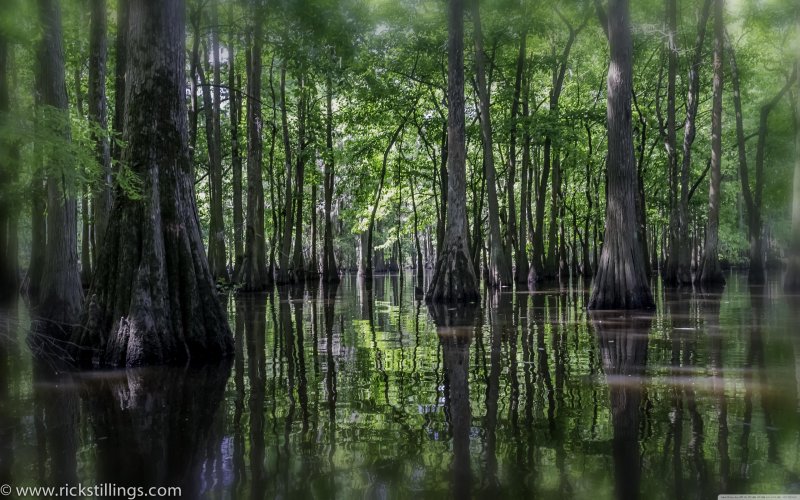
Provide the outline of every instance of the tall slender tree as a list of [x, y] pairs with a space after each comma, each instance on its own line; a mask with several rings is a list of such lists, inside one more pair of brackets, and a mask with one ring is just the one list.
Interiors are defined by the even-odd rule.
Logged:
[[247, 208], [245, 234], [245, 245], [240, 274], [236, 281], [240, 284], [242, 291], [259, 291], [265, 288], [270, 279], [266, 267], [266, 251], [262, 162], [262, 121], [261, 102], [258, 98], [261, 94], [261, 88], [263, 21], [263, 7], [259, 0], [252, 3], [254, 18], [252, 33], [252, 42], [247, 55], [249, 60], [247, 80], [248, 84], [247, 116]]
[[333, 89], [332, 78], [329, 73], [326, 77], [326, 148], [324, 156], [324, 218], [323, 266], [322, 279], [328, 283], [336, 283], [340, 282], [333, 244], [333, 226], [331, 214], [335, 174], [335, 166], [333, 144]]
[[[83, 297], [78, 267], [77, 242], [77, 204], [74, 187], [69, 182], [69, 171], [74, 167], [67, 156], [53, 150], [45, 153], [47, 165], [46, 181], [47, 187], [47, 239], [39, 301], [36, 313], [50, 324], [73, 325], [78, 321]], [[39, 0], [38, 5], [43, 34], [37, 50], [36, 81], [43, 116], [48, 125], [54, 128], [53, 132], [69, 142], [70, 136], [68, 101], [66, 87], [62, 29], [59, 3], [54, 0]]]
[[723, 0], [714, 0], [714, 40], [713, 73], [713, 92], [711, 138], [711, 174], [709, 188], [708, 218], [706, 230], [702, 267], [699, 273], [699, 282], [706, 284], [719, 284], [725, 282], [721, 269], [718, 256], [719, 223], [721, 192], [722, 118], [723, 66], [724, 34], [723, 14], [724, 10]]
[[291, 146], [286, 105], [286, 65], [285, 61], [281, 64], [280, 79], [280, 106], [285, 165], [284, 214], [284, 223], [280, 244], [279, 267], [276, 280], [278, 284], [288, 284], [294, 279], [290, 269], [290, 265], [293, 221], [292, 163]]
[[[9, 192], [2, 192], [0, 196], [0, 305], [15, 300], [18, 293], [18, 255], [17, 216]], [[11, 118], [10, 96], [11, 82], [10, 74], [12, 69], [10, 64], [11, 44], [5, 34], [0, 29], [0, 131], [9, 125]], [[0, 138], [0, 185], [5, 186], [11, 185], [17, 175], [19, 164], [19, 146], [7, 138]]]
[[[784, 286], [787, 291], [800, 291], [800, 77], [798, 77], [796, 87], [794, 91], [794, 98], [795, 160], [793, 178], [793, 188], [791, 222], [792, 226], [787, 270], [784, 281]], [[800, 37], [800, 9], [797, 9], [796, 28], [797, 36]], [[800, 48], [798, 48], [797, 58], [795, 62], [795, 71], [800, 73]]]
[[224, 214], [223, 209], [223, 198], [221, 126], [221, 74], [218, 9], [217, 0], [213, 0], [210, 5], [211, 35], [211, 58], [213, 78], [213, 85], [204, 87], [204, 93], [209, 99], [204, 98], [204, 107], [208, 105], [207, 101], [211, 101], [210, 109], [206, 112], [206, 119], [210, 118], [210, 124], [206, 123], [206, 130], [210, 132], [207, 143], [209, 154], [210, 216], [208, 241], [210, 269], [215, 280], [229, 281], [229, 277], [227, 269]]
[[501, 237], [500, 224], [500, 214], [497, 191], [497, 184], [492, 133], [492, 126], [490, 110], [490, 99], [485, 72], [486, 65], [484, 53], [479, 1], [473, 0], [472, 18], [474, 27], [475, 65], [480, 114], [481, 136], [483, 148], [483, 166], [486, 178], [488, 203], [489, 231], [489, 285], [495, 287], [512, 286], [512, 264]]
[[79, 348], [76, 353], [82, 362], [118, 366], [136, 366], [219, 358], [232, 352], [233, 342], [224, 309], [216, 293], [201, 237], [197, 209], [192, 187], [185, 99], [184, 0], [131, 0], [127, 52], [125, 133], [124, 163], [141, 181], [141, 192], [134, 194], [118, 191], [86, 308], [82, 327], [76, 330], [72, 339]]
[[[229, 108], [232, 180], [233, 238], [234, 253], [233, 257], [234, 265], [234, 276], [238, 275], [244, 252], [244, 241], [243, 237], [244, 217], [242, 194], [243, 193], [242, 162], [239, 139], [239, 131], [242, 97], [241, 92], [229, 90], [230, 101]], [[237, 39], [234, 29], [233, 16], [233, 3], [231, 7], [229, 19], [230, 30], [228, 49], [228, 89], [238, 89], [241, 85], [241, 78], [236, 71], [235, 47]]]
[[731, 85], [733, 89], [739, 171], [742, 190], [742, 197], [745, 203], [749, 245], [749, 257], [748, 280], [751, 284], [763, 284], [766, 279], [766, 273], [764, 261], [762, 203], [765, 180], [764, 174], [765, 151], [768, 132], [768, 122], [769, 116], [791, 87], [798, 75], [799, 68], [795, 67], [791, 75], [775, 96], [761, 106], [759, 116], [759, 126], [756, 132], [757, 140], [755, 160], [754, 184], [751, 188], [751, 182], [746, 147], [746, 140], [743, 121], [739, 73], [735, 52], [732, 46], [728, 45], [728, 51], [730, 66]]
[[654, 303], [647, 279], [641, 246], [637, 240], [635, 196], [638, 181], [634, 158], [631, 117], [632, 65], [632, 46], [628, 0], [610, 0], [607, 19], [609, 46], [611, 59], [607, 79], [607, 106], [608, 140], [606, 227], [603, 247], [589, 303], [589, 309], [636, 309], [653, 307]]
[[303, 281], [305, 277], [305, 264], [303, 252], [303, 205], [306, 155], [306, 116], [307, 112], [306, 99], [305, 76], [302, 68], [298, 81], [298, 86], [300, 94], [297, 113], [298, 129], [298, 147], [296, 157], [296, 167], [295, 171], [296, 177], [295, 186], [296, 192], [294, 205], [296, 209], [295, 221], [295, 244], [292, 259], [292, 274], [295, 281]]
[[463, 29], [463, 0], [449, 0], [447, 12], [448, 18], [448, 121], [448, 148], [448, 183], [446, 228], [442, 248], [437, 257], [436, 268], [426, 296], [427, 302], [475, 302], [479, 297], [479, 285], [470, 255], [467, 231], [465, 126], [464, 94]]

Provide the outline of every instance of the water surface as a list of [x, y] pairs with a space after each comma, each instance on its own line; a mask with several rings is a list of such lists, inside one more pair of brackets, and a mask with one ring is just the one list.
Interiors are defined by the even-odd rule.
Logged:
[[235, 359], [217, 366], [82, 373], [55, 372], [45, 363], [34, 363], [24, 340], [30, 325], [23, 308], [0, 315], [0, 483], [16, 485], [113, 484], [140, 486], [182, 486], [185, 498], [638, 498], [656, 499], [715, 498], [718, 493], [800, 493], [800, 296], [784, 296], [777, 281], [764, 287], [748, 288], [743, 276], [731, 275], [724, 291], [656, 289], [658, 307], [654, 313], [586, 313], [587, 288], [580, 285], [519, 293], [488, 294], [474, 309], [430, 309], [414, 300], [411, 277], [376, 277], [371, 289], [350, 276], [336, 288], [287, 289], [264, 295], [229, 298], [229, 311], [236, 342]]

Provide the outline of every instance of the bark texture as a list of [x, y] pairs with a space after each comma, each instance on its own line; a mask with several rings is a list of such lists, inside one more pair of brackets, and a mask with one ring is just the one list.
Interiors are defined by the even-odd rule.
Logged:
[[232, 353], [233, 342], [223, 307], [216, 293], [201, 238], [196, 203], [193, 196], [187, 129], [187, 112], [185, 104], [184, 0], [172, 0], [156, 3], [145, 0], [130, 1], [127, 61], [126, 101], [130, 112], [125, 115], [124, 135], [127, 146], [123, 161], [142, 181], [139, 197], [119, 191], [87, 304], [82, 326], [73, 336], [80, 362], [116, 366], [133, 366], [173, 363], [220, 358]]
[[[91, 18], [89, 47], [88, 106], [89, 117], [100, 132], [105, 132], [107, 127], [107, 102], [105, 88], [107, 53], [107, 12], [105, 0], [91, 0]], [[112, 189], [110, 143], [106, 134], [101, 133], [94, 136], [96, 147], [96, 157], [101, 169], [99, 180], [93, 194], [93, 261], [97, 261], [99, 248], [104, 238], [112, 202]]]
[[629, 20], [629, 0], [609, 0], [608, 33], [611, 59], [607, 80], [607, 105], [608, 141], [606, 229], [604, 242], [589, 303], [589, 309], [631, 309], [652, 308], [654, 304], [645, 271], [645, 265], [640, 244], [637, 240], [635, 195], [637, 187], [637, 175], [634, 159], [632, 136], [631, 90], [632, 86], [632, 45]]
[[[50, 331], [49, 326], [57, 325], [61, 328], [74, 325], [78, 321], [83, 297], [78, 265], [77, 242], [77, 203], [74, 192], [67, 183], [67, 169], [73, 168], [68, 158], [54, 154], [47, 154], [46, 184], [47, 194], [46, 232], [47, 241], [36, 315], [46, 321], [41, 325]], [[58, 129], [53, 131], [69, 141], [70, 135], [65, 77], [63, 42], [59, 3], [54, 0], [39, 0], [38, 5], [43, 34], [37, 51], [36, 82], [42, 111]]]
[[467, 232], [465, 124], [464, 97], [463, 30], [463, 0], [450, 0], [448, 6], [448, 187], [446, 228], [441, 251], [437, 256], [436, 268], [426, 296], [427, 302], [473, 302], [479, 299], [479, 283], [476, 276], [469, 250], [469, 242]]

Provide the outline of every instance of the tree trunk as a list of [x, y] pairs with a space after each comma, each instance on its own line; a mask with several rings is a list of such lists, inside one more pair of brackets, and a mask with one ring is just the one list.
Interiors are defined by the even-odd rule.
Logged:
[[272, 224], [269, 245], [269, 259], [267, 272], [270, 279], [275, 276], [276, 264], [275, 256], [278, 244], [278, 232], [282, 230], [280, 213], [281, 205], [281, 196], [278, 191], [276, 198], [276, 185], [280, 184], [279, 178], [275, 176], [274, 163], [276, 140], [278, 131], [277, 122], [277, 116], [276, 97], [274, 85], [274, 69], [275, 57], [273, 56], [270, 63], [269, 80], [272, 114], [270, 122], [270, 145], [267, 169], [268, 175], [271, 181], [269, 184], [269, 190]]
[[298, 146], [296, 160], [296, 180], [295, 187], [296, 191], [294, 204], [296, 208], [295, 225], [295, 241], [294, 251], [292, 259], [292, 267], [293, 279], [296, 283], [305, 280], [305, 267], [303, 253], [303, 241], [302, 237], [303, 217], [304, 184], [305, 170], [305, 156], [306, 138], [305, 134], [306, 120], [306, 91], [304, 83], [304, 75], [301, 75], [298, 79], [298, 86], [300, 94], [297, 117], [298, 125]]
[[[129, 0], [117, 0], [117, 30], [115, 42], [115, 80], [113, 128], [113, 134], [115, 138], [122, 138], [125, 112], [125, 96], [126, 90], [125, 77], [127, 62], [126, 57], [129, 17]], [[122, 147], [116, 141], [111, 148], [112, 156], [114, 162], [119, 162], [122, 157]], [[100, 247], [102, 245], [98, 245], [98, 252]]]
[[[68, 158], [64, 158], [56, 151], [48, 151], [45, 159], [49, 164], [46, 175], [47, 195], [46, 234], [47, 240], [36, 314], [46, 321], [45, 329], [52, 325], [59, 327], [74, 325], [79, 318], [83, 298], [78, 266], [77, 243], [77, 203], [73, 187], [68, 185], [68, 171], [74, 167]], [[61, 19], [59, 4], [53, 0], [39, 0], [39, 13], [43, 34], [37, 52], [36, 80], [40, 103], [44, 106], [43, 113], [50, 115], [50, 121], [58, 129], [51, 131], [70, 141], [69, 113], [66, 89]], [[63, 332], [53, 330], [51, 334], [63, 337]]]
[[266, 267], [266, 250], [264, 220], [264, 201], [262, 171], [262, 112], [259, 98], [261, 94], [262, 53], [262, 38], [261, 7], [255, 6], [255, 18], [252, 45], [249, 51], [249, 72], [247, 76], [248, 87], [247, 112], [247, 208], [245, 232], [245, 246], [240, 275], [236, 281], [241, 285], [240, 291], [259, 291], [265, 289], [270, 280]]
[[448, 191], [448, 170], [447, 172], [449, 146], [448, 145], [448, 124], [445, 120], [442, 125], [442, 129], [440, 143], [441, 154], [439, 167], [440, 207], [440, 216], [437, 222], [437, 240], [436, 253], [437, 259], [442, 252], [446, 230]]
[[[223, 224], [222, 219], [221, 176], [222, 172], [220, 145], [217, 141], [217, 126], [216, 119], [218, 115], [214, 99], [218, 93], [207, 79], [201, 63], [196, 67], [202, 94], [203, 104], [204, 124], [208, 154], [209, 208], [210, 218], [208, 240], [208, 247], [209, 265], [214, 281], [227, 280], [224, 239], [224, 230], [219, 224]], [[212, 59], [214, 54], [212, 48]], [[212, 38], [216, 37], [212, 33]]]
[[551, 168], [551, 155], [552, 143], [549, 135], [545, 137], [543, 151], [543, 163], [541, 172], [538, 178], [538, 183], [534, 182], [536, 186], [535, 207], [535, 226], [531, 234], [533, 239], [532, 244], [533, 255], [528, 278], [529, 283], [534, 283], [545, 278], [545, 273], [544, 266], [545, 262], [544, 243], [544, 215], [546, 198], [547, 186]]
[[[107, 52], [107, 45], [106, 4], [105, 0], [91, 0], [91, 20], [89, 49], [88, 106], [89, 118], [98, 130], [105, 132], [107, 128], [107, 104], [105, 88]], [[96, 155], [100, 170], [99, 181], [93, 193], [93, 259], [96, 263], [98, 258], [99, 248], [102, 244], [104, 237], [112, 202], [112, 187], [110, 145], [107, 135], [101, 133], [94, 136], [96, 147]]]
[[[80, 223], [81, 227], [80, 232], [80, 275], [82, 287], [87, 288], [90, 283], [92, 272], [92, 252], [91, 243], [93, 238], [90, 213], [91, 209], [89, 196], [88, 183], [83, 182], [80, 187]], [[74, 97], [76, 104], [76, 110], [79, 117], [84, 117], [84, 109], [82, 89], [82, 69], [81, 65], [74, 65], [73, 79], [74, 89]], [[81, 168], [81, 175], [87, 178], [89, 174], [85, 168]]]
[[[413, 223], [415, 250], [414, 266], [415, 278], [415, 296], [421, 295], [424, 282], [423, 259], [419, 233], [417, 205], [415, 199], [415, 193], [416, 189], [411, 189], [411, 195], [413, 215]], [[415, 179], [412, 172], [411, 177], [411, 185], [416, 187]]]
[[698, 273], [700, 282], [704, 284], [721, 284], [725, 282], [721, 269], [718, 257], [718, 239], [721, 193], [722, 116], [724, 28], [723, 21], [724, 8], [722, 0], [714, 0], [714, 45], [713, 68], [713, 92], [711, 136], [711, 173], [709, 191], [708, 216], [703, 258], [701, 268]]
[[587, 156], [585, 173], [586, 179], [586, 184], [585, 193], [587, 204], [587, 214], [584, 220], [584, 243], [582, 257], [582, 274], [584, 278], [590, 278], [593, 276], [592, 265], [590, 258], [590, 249], [589, 245], [590, 239], [590, 220], [593, 214], [592, 179], [592, 158], [593, 148], [591, 127], [587, 122], [584, 126], [587, 133]]
[[663, 277], [665, 282], [669, 284], [678, 284], [678, 246], [682, 244], [686, 246], [686, 242], [680, 243], [678, 235], [679, 231], [678, 198], [678, 166], [676, 128], [676, 82], [678, 61], [677, 32], [677, 0], [666, 0], [667, 35], [666, 39], [668, 55], [667, 98], [667, 112], [666, 129], [663, 133], [668, 165], [669, 203], [670, 216], [668, 241], [669, 245], [665, 269]]
[[632, 60], [632, 45], [629, 20], [629, 0], [609, 0], [608, 31], [611, 62], [608, 74], [607, 88], [608, 152], [607, 175], [608, 202], [606, 208], [606, 231], [596, 278], [589, 302], [589, 309], [636, 309], [653, 307], [654, 303], [646, 276], [641, 246], [637, 240], [635, 195], [637, 187], [637, 176], [633, 150], [631, 116]]
[[289, 284], [293, 279], [290, 270], [291, 234], [293, 226], [292, 220], [293, 216], [292, 177], [291, 147], [289, 134], [287, 112], [286, 108], [285, 83], [286, 69], [285, 63], [281, 65], [280, 86], [280, 99], [281, 119], [285, 161], [284, 220], [279, 261], [280, 268], [277, 275], [277, 284]]
[[323, 251], [323, 280], [327, 283], [338, 283], [340, 279], [334, 252], [333, 239], [333, 227], [331, 213], [335, 174], [334, 168], [333, 133], [333, 121], [332, 98], [333, 91], [331, 75], [326, 77], [326, 143], [324, 189], [324, 195], [325, 229]]
[[[797, 87], [793, 93], [794, 100], [795, 160], [793, 179], [793, 188], [791, 222], [791, 232], [788, 259], [788, 266], [784, 281], [785, 291], [796, 292], [800, 289], [800, 76]], [[800, 54], [799, 52], [795, 71], [800, 73]], [[800, 33], [800, 13], [798, 13], [797, 24], [797, 32]]]
[[[693, 56], [689, 65], [687, 98], [682, 149], [683, 156], [679, 173], [676, 169], [672, 178], [673, 196], [673, 207], [671, 225], [671, 244], [665, 277], [666, 283], [679, 285], [691, 283], [692, 279], [691, 266], [691, 248], [688, 244], [689, 240], [689, 182], [693, 143], [696, 135], [696, 118], [699, 101], [700, 72], [707, 21], [710, 13], [712, 0], [705, 0], [700, 14]], [[672, 134], [672, 148], [676, 148], [675, 135], [675, 124], [669, 130], [669, 119], [667, 135]], [[668, 0], [672, 5], [668, 16], [676, 16], [675, 0]], [[673, 44], [673, 50], [669, 53], [677, 59], [677, 46]], [[676, 33], [676, 27], [674, 23], [669, 32]], [[677, 151], [674, 155], [675, 161], [674, 168], [677, 169]], [[672, 110], [674, 120], [674, 98]], [[671, 24], [675, 22], [672, 18]]]
[[[241, 84], [236, 81], [237, 75], [235, 71], [235, 55], [234, 48], [236, 40], [234, 33], [233, 23], [230, 19], [231, 28], [230, 39], [228, 49], [228, 58], [229, 72], [228, 76], [229, 94], [230, 131], [231, 141], [231, 159], [232, 181], [233, 201], [234, 267], [234, 275], [238, 275], [244, 252], [243, 230], [244, 224], [243, 202], [242, 195], [243, 191], [242, 164], [239, 142], [239, 128], [242, 97], [238, 91], [234, 92], [232, 89], [239, 89]], [[231, 7], [231, 19], [233, 10]]]
[[496, 174], [494, 160], [489, 90], [487, 85], [485, 71], [485, 60], [479, 3], [473, 0], [473, 11], [472, 15], [474, 27], [475, 61], [476, 76], [479, 99], [480, 123], [483, 152], [483, 165], [486, 178], [489, 216], [489, 253], [490, 261], [488, 285], [495, 287], [512, 286], [512, 268], [501, 236]]
[[560, 149], [556, 144], [551, 148], [552, 162], [550, 200], [550, 218], [548, 230], [548, 247], [545, 258], [543, 279], [552, 279], [558, 277], [558, 244], [559, 206], [559, 194], [561, 183], [561, 160]]
[[448, 9], [448, 156], [447, 224], [441, 251], [437, 257], [436, 268], [425, 301], [436, 303], [475, 302], [479, 299], [479, 283], [475, 273], [469, 251], [467, 231], [466, 188], [465, 114], [464, 105], [463, 22], [463, 0], [449, 0]]
[[757, 135], [755, 175], [755, 188], [751, 189], [744, 134], [738, 67], [733, 47], [729, 45], [729, 53], [731, 69], [731, 81], [733, 89], [740, 178], [742, 187], [742, 194], [745, 204], [750, 245], [748, 279], [749, 284], [763, 284], [766, 279], [763, 255], [763, 242], [761, 208], [764, 182], [763, 173], [766, 139], [768, 128], [768, 117], [772, 110], [788, 91], [797, 77], [797, 73], [800, 69], [795, 68], [791, 76], [775, 97], [761, 107]]
[[208, 86], [204, 87], [204, 107], [208, 107], [206, 96], [210, 98], [213, 93], [213, 100], [210, 107], [206, 112], [206, 120], [211, 117], [211, 126], [206, 125], [209, 157], [210, 205], [210, 218], [208, 240], [210, 270], [215, 281], [229, 281], [227, 266], [223, 204], [222, 156], [221, 145], [221, 84], [218, 9], [217, 1], [213, 0], [210, 7], [211, 19], [211, 42], [213, 81], [213, 92]]
[[[527, 32], [523, 30], [521, 34], [520, 47], [517, 58], [514, 91], [512, 100], [510, 141], [509, 152], [508, 172], [506, 179], [507, 202], [509, 211], [508, 218], [508, 254], [509, 266], [511, 262], [511, 250], [516, 263], [514, 271], [514, 282], [527, 284], [527, 276], [528, 272], [527, 257], [524, 252], [525, 242], [518, 239], [517, 224], [516, 197], [514, 187], [516, 181], [517, 149], [517, 122], [525, 68], [525, 57]], [[519, 227], [523, 227], [524, 223], [521, 219], [524, 213], [521, 209]]]
[[[558, 199], [557, 191], [560, 185], [560, 162], [558, 145], [554, 143], [551, 133], [546, 133], [545, 138], [543, 152], [544, 159], [543, 166], [536, 193], [536, 223], [533, 235], [533, 255], [528, 277], [529, 283], [556, 277], [556, 224]], [[559, 111], [559, 102], [567, 69], [568, 58], [578, 33], [585, 27], [586, 21], [576, 29], [563, 18], [569, 33], [565, 47], [552, 69], [552, 85], [549, 98], [549, 112], [554, 119], [558, 121]], [[551, 180], [551, 221], [548, 238], [548, 251], [545, 256], [544, 241], [544, 214], [548, 179]], [[551, 167], [553, 178], [550, 179]], [[554, 59], [557, 54], [553, 53]]]
[[318, 280], [319, 276], [319, 266], [317, 250], [318, 231], [317, 214], [317, 199], [318, 183], [315, 168], [314, 181], [311, 187], [311, 203], [310, 207], [311, 223], [311, 246], [310, 248], [308, 264], [306, 268], [306, 276], [310, 279]]
[[161, 1], [157, 4], [144, 0], [132, 0], [130, 6], [130, 19], [126, 100], [130, 110], [125, 117], [126, 164], [142, 179], [141, 197], [118, 191], [81, 328], [75, 332], [73, 340], [79, 347], [77, 354], [82, 362], [115, 366], [135, 366], [221, 358], [232, 352], [233, 344], [224, 309], [217, 296], [203, 247], [196, 204], [193, 195], [188, 143], [184, 67], [184, 2], [180, 0]]
[[679, 215], [677, 278], [678, 282], [683, 284], [690, 283], [692, 278], [691, 265], [691, 249], [686, 247], [685, 243], [688, 239], [690, 221], [689, 208], [689, 195], [690, 173], [692, 154], [692, 147], [696, 134], [696, 119], [699, 101], [700, 73], [707, 21], [711, 10], [712, 0], [705, 0], [700, 17], [693, 57], [689, 69], [688, 80], [687, 111], [684, 124], [683, 153], [680, 176], [680, 194], [678, 215]]
[[378, 188], [372, 206], [367, 232], [365, 260], [361, 261], [366, 264], [359, 269], [359, 274], [367, 278], [371, 279], [373, 270], [373, 236], [377, 211], [381, 199], [387, 168], [389, 155], [405, 125], [407, 119], [409, 115], [407, 113], [399, 125], [394, 131], [387, 146], [384, 151]]
[[[5, 191], [0, 199], [0, 305], [15, 301], [18, 291], [18, 270], [16, 209], [9, 197], [9, 193]], [[0, 129], [4, 129], [9, 124], [10, 110], [10, 75], [12, 70], [10, 59], [10, 44], [4, 33], [0, 31]], [[13, 186], [19, 170], [19, 145], [11, 142], [5, 138], [0, 138], [0, 186]]]
[[32, 176], [30, 186], [31, 208], [31, 250], [30, 261], [26, 280], [27, 284], [26, 290], [30, 305], [34, 308], [39, 302], [39, 294], [44, 266], [46, 243], [46, 215], [47, 207], [46, 190], [44, 182], [44, 168], [40, 161], [40, 153], [41, 147], [38, 143], [34, 145], [36, 164]]
[[198, 72], [201, 64], [200, 59], [200, 38], [202, 5], [197, 4], [193, 8], [189, 14], [193, 37], [190, 60], [190, 94], [191, 106], [188, 112], [189, 120], [189, 139], [192, 174], [193, 180], [195, 177], [195, 155], [198, 131], [198, 117], [199, 113], [198, 94]]
[[[523, 142], [520, 194], [519, 226], [519, 234], [517, 240], [518, 250], [516, 256], [515, 281], [520, 289], [526, 288], [530, 269], [527, 250], [528, 240], [528, 228], [530, 215], [529, 210], [531, 193], [529, 186], [529, 176], [531, 176], [531, 158], [530, 154], [531, 140], [528, 123], [529, 113], [530, 82], [526, 72], [523, 68], [523, 80], [524, 92], [522, 104]], [[527, 34], [525, 33], [521, 42], [520, 53], [524, 56]]]

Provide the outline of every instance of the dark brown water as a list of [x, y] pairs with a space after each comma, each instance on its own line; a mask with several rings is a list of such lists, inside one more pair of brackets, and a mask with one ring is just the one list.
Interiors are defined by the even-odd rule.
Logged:
[[377, 277], [371, 291], [350, 277], [335, 290], [297, 290], [228, 301], [237, 356], [221, 366], [59, 374], [34, 362], [24, 340], [29, 328], [24, 310], [0, 314], [0, 484], [25, 485], [101, 484], [183, 487], [183, 498], [592, 498], [715, 498], [720, 493], [800, 493], [800, 297], [783, 296], [778, 283], [750, 289], [741, 276], [732, 275], [724, 292], [657, 290], [658, 308], [653, 314], [586, 313], [587, 290], [579, 287], [490, 295], [474, 310], [429, 310], [415, 301], [410, 278]]

